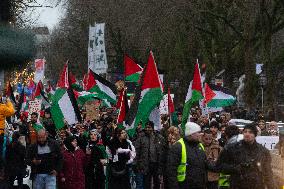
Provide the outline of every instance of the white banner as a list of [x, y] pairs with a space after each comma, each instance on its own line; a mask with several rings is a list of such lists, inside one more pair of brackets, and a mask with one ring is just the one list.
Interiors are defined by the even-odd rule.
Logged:
[[273, 150], [278, 142], [279, 142], [279, 136], [258, 136], [257, 138], [256, 136], [256, 141], [261, 144], [266, 148], [269, 150]]
[[35, 69], [34, 82], [38, 83], [40, 80], [43, 81], [44, 77], [45, 64], [45, 60], [43, 59], [36, 59], [35, 62]]
[[105, 23], [101, 23], [99, 24], [95, 24], [95, 27], [90, 26], [89, 29], [89, 38], [88, 57], [88, 65], [89, 69], [90, 69], [96, 73], [99, 74], [107, 73], [107, 71], [108, 67], [106, 54], [105, 47], [104, 33]]

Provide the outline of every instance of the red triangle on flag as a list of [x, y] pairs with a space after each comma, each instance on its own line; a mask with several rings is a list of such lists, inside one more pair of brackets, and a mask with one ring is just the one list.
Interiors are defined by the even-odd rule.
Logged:
[[142, 67], [137, 64], [134, 60], [127, 55], [125, 55], [124, 58], [124, 68], [125, 66], [124, 73], [125, 77], [129, 76], [130, 75], [134, 74], [140, 71], [142, 71]]
[[69, 88], [68, 73], [68, 64], [67, 62], [64, 66], [64, 67], [60, 75], [59, 82], [58, 80], [57, 87], [60, 88]]
[[202, 91], [201, 76], [199, 66], [198, 62], [197, 64], [196, 62], [195, 66], [193, 79], [192, 86], [192, 90], [194, 90], [199, 91], [202, 95]]
[[161, 90], [163, 90], [161, 82], [159, 77], [158, 72], [154, 58], [152, 51], [151, 51], [149, 56], [147, 65], [145, 66], [144, 73], [143, 83], [141, 89], [142, 87], [142, 90], [150, 88], [161, 88]]
[[211, 89], [207, 83], [205, 83], [205, 99], [204, 100], [205, 104], [209, 103], [216, 95], [216, 93]]
[[171, 114], [175, 111], [174, 104], [170, 94], [170, 88], [168, 88], [168, 113]]
[[86, 91], [88, 91], [96, 85], [96, 80], [94, 75], [92, 71], [90, 69], [88, 72], [86, 86]]
[[73, 72], [69, 72], [69, 77], [71, 86], [72, 84], [76, 84], [77, 80], [76, 82], [76, 77], [71, 73]]

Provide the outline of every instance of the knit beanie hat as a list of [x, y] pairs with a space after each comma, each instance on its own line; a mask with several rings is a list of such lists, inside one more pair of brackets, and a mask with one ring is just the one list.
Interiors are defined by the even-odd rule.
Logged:
[[186, 137], [193, 134], [201, 131], [201, 127], [197, 124], [193, 122], [187, 122], [185, 126], [185, 134], [184, 136]]
[[258, 130], [255, 124], [253, 123], [245, 125], [244, 129], [242, 130], [249, 129], [253, 132], [253, 133], [256, 137], [257, 136]]
[[97, 138], [100, 139], [101, 138], [101, 134], [99, 133], [97, 129], [94, 129], [90, 130], [90, 133], [97, 135]]

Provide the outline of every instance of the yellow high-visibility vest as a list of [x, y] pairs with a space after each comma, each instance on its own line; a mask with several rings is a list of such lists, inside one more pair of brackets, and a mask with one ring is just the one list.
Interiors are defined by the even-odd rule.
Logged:
[[[187, 161], [186, 163], [187, 157], [186, 148], [183, 138], [179, 139], [178, 141], [181, 145], [182, 146], [181, 157], [181, 162], [179, 166], [178, 165], [177, 174], [177, 178], [178, 182], [183, 182], [185, 180], [186, 176], [186, 169]], [[202, 151], [205, 151], [205, 149], [203, 145], [204, 144], [199, 143], [199, 146]]]
[[230, 175], [226, 175], [222, 173], [221, 172], [219, 178], [218, 182], [218, 186], [221, 187], [228, 187], [228, 189], [230, 185], [229, 182]]

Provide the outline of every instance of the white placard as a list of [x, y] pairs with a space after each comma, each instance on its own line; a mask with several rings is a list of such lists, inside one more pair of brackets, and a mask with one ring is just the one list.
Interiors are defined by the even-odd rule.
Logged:
[[258, 136], [257, 138], [256, 136], [256, 141], [261, 144], [269, 150], [273, 150], [275, 147], [275, 146], [279, 141], [279, 136]]
[[155, 107], [157, 108], [154, 108], [149, 116], [149, 120], [153, 122], [154, 124], [154, 130], [156, 130], [160, 131], [161, 129], [161, 115], [159, 107]]
[[29, 101], [28, 104], [29, 102], [28, 109], [28, 121], [30, 121], [31, 115], [33, 112], [39, 113], [38, 114], [39, 116], [38, 117], [39, 119], [40, 115], [42, 100], [40, 99], [36, 99], [33, 101]]
[[88, 57], [88, 65], [89, 69], [90, 69], [96, 73], [99, 74], [107, 73], [107, 71], [108, 67], [106, 54], [105, 47], [104, 33], [105, 23], [98, 23], [100, 24], [95, 24], [95, 27], [90, 26], [89, 29], [89, 38]]

